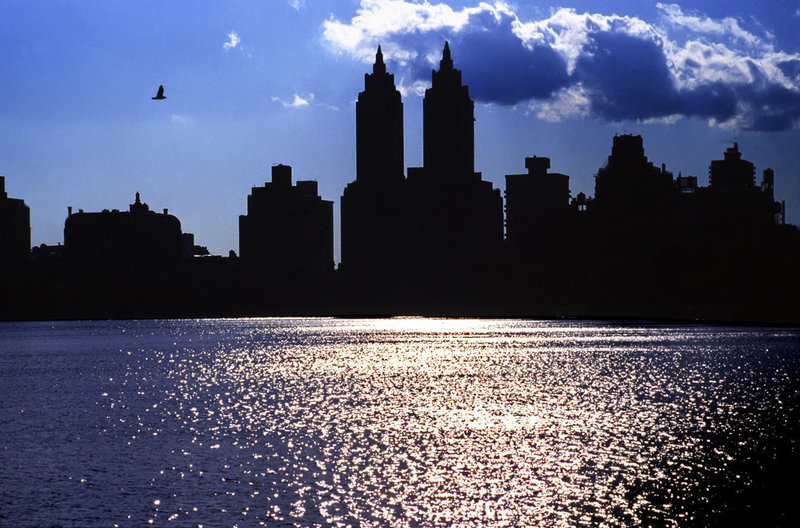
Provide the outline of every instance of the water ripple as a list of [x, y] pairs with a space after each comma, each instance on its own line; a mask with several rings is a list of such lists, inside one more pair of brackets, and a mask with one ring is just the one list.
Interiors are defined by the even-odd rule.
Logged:
[[719, 525], [750, 518], [774, 526], [798, 521], [787, 506], [795, 491], [776, 484], [798, 468], [800, 350], [797, 329], [735, 329], [599, 323], [420, 319], [369, 320], [293, 319], [62, 323], [58, 327], [5, 325], [0, 357], [3, 398], [0, 419], [7, 437], [0, 442], [7, 469], [2, 469], [0, 524], [84, 526], [542, 526]]

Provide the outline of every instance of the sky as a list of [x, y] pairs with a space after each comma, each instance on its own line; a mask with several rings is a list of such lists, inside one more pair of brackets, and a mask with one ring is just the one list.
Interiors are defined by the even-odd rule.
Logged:
[[[775, 170], [776, 199], [786, 201], [787, 222], [800, 225], [800, 1], [688, 0], [676, 3], [627, 0], [501, 2], [381, 0], [138, 0], [5, 0], [0, 3], [0, 167], [9, 197], [24, 199], [31, 209], [32, 245], [62, 243], [67, 206], [88, 211], [127, 209], [137, 191], [156, 212], [166, 208], [215, 255], [238, 249], [238, 216], [246, 213], [247, 194], [270, 179], [270, 166], [280, 163], [292, 165], [294, 180], [318, 180], [321, 197], [334, 202], [337, 262], [340, 197], [346, 184], [355, 179], [355, 102], [379, 44], [404, 100], [405, 167], [422, 166], [422, 98], [446, 41], [475, 102], [475, 169], [503, 191], [505, 174], [523, 173], [525, 156], [549, 156], [552, 171], [569, 175], [572, 194], [594, 195], [594, 174], [606, 163], [615, 134], [641, 134], [649, 161], [708, 185], [708, 165], [736, 141], [744, 158], [755, 163], [758, 183], [765, 168]], [[152, 101], [159, 85], [164, 85], [167, 100]]]

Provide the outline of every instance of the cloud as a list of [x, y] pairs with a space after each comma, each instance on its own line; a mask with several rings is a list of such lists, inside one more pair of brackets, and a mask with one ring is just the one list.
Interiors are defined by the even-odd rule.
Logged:
[[285, 108], [300, 108], [312, 106], [338, 112], [340, 108], [334, 105], [324, 102], [315, 101], [315, 93], [310, 93], [307, 98], [302, 97], [298, 94], [294, 94], [292, 100], [288, 101], [276, 96], [271, 97], [272, 101], [280, 104]]
[[423, 94], [430, 81], [430, 69], [437, 68], [444, 40], [450, 41], [453, 58], [477, 102], [511, 105], [527, 102], [530, 113], [551, 121], [589, 115], [610, 121], [633, 120], [653, 122], [673, 122], [681, 117], [706, 118], [711, 126], [743, 129], [774, 130], [800, 127], [800, 54], [776, 49], [773, 34], [730, 17], [715, 19], [698, 12], [684, 12], [678, 4], [657, 3], [659, 20], [649, 22], [637, 17], [578, 12], [561, 7], [540, 20], [521, 20], [510, 5], [500, 1], [456, 9], [444, 3], [418, 3], [407, 0], [362, 0], [356, 15], [346, 22], [331, 16], [322, 26], [323, 38], [333, 51], [369, 65], [374, 59], [375, 49], [379, 43], [403, 96]]
[[305, 7], [305, 0], [288, 0], [289, 5], [294, 9], [297, 11], [299, 11]]
[[656, 7], [661, 10], [663, 15], [673, 26], [682, 27], [694, 33], [701, 34], [707, 34], [736, 39], [753, 46], [762, 46], [761, 38], [743, 29], [737, 19], [730, 17], [726, 17], [720, 20], [712, 19], [708, 17], [696, 14], [685, 14], [678, 4], [667, 4], [657, 3]]
[[511, 105], [534, 98], [546, 98], [569, 84], [566, 60], [549, 46], [534, 43], [528, 47], [513, 33], [514, 18], [504, 12], [470, 14], [466, 28], [452, 37], [451, 50], [457, 50], [458, 66], [462, 69], [465, 82], [469, 84], [473, 96], [478, 100]]
[[308, 106], [310, 105], [314, 98], [314, 94], [312, 92], [308, 98], [301, 98], [298, 94], [294, 94], [293, 100], [289, 102], [286, 101], [274, 96], [270, 99], [274, 102], [280, 103], [283, 106], [289, 108], [298, 108]]
[[241, 40], [237, 33], [233, 31], [227, 34], [228, 41], [223, 44], [223, 49], [235, 49], [240, 44]]
[[171, 122], [176, 125], [183, 126], [189, 124], [189, 119], [185, 116], [177, 114], [171, 114], [170, 119]]
[[552, 97], [541, 102], [531, 101], [529, 105], [529, 110], [536, 113], [537, 117], [544, 120], [552, 122], [558, 122], [575, 117], [588, 117], [591, 113], [591, 102], [585, 90], [581, 84], [558, 90]]

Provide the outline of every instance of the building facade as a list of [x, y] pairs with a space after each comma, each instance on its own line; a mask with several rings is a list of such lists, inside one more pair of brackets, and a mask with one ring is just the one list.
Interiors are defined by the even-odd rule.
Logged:
[[461, 71], [455, 68], [450, 52], [449, 43], [445, 43], [439, 69], [432, 71], [432, 86], [426, 90], [423, 102], [423, 165], [432, 174], [443, 177], [451, 176], [471, 176], [474, 172], [474, 103], [470, 97], [468, 87], [462, 84]]
[[378, 48], [372, 74], [365, 74], [365, 89], [359, 93], [356, 105], [356, 180], [346, 186], [341, 201], [341, 252], [342, 270], [349, 281], [359, 281], [365, 288], [374, 289], [391, 282], [401, 272], [403, 247], [405, 238], [404, 208], [403, 108], [401, 96], [394, 83], [394, 75], [387, 73], [381, 48]]
[[30, 209], [22, 199], [9, 198], [5, 189], [5, 177], [0, 175], [0, 269], [6, 269], [15, 268], [25, 264], [29, 258], [31, 250], [30, 221]]
[[554, 249], [568, 242], [567, 234], [573, 222], [574, 208], [570, 201], [569, 176], [562, 174], [549, 172], [550, 158], [533, 156], [525, 158], [527, 173], [506, 175], [506, 239], [511, 255], [515, 257], [526, 257], [542, 251]]
[[474, 171], [474, 104], [469, 95], [468, 87], [462, 84], [460, 71], [455, 68], [447, 42], [444, 48], [439, 70], [432, 72], [432, 86], [426, 92], [423, 102], [424, 167], [408, 169], [408, 197], [409, 239], [408, 252], [415, 275], [434, 281], [446, 281], [450, 279], [461, 282], [470, 277], [478, 282], [477, 277], [500, 261], [503, 239], [503, 217], [501, 193]]
[[129, 205], [129, 211], [109, 210], [88, 213], [81, 210], [74, 214], [70, 206], [64, 229], [64, 256], [70, 263], [83, 267], [98, 268], [109, 270], [146, 270], [150, 272], [175, 268], [180, 264], [182, 257], [182, 234], [180, 221], [165, 208], [161, 214], [151, 210], [147, 204], [142, 202], [137, 191], [134, 203]]
[[272, 180], [261, 187], [254, 187], [247, 199], [247, 214], [239, 217], [239, 255], [242, 265], [252, 272], [277, 279], [289, 277], [318, 277], [330, 274], [333, 270], [333, 210], [331, 201], [324, 200], [319, 196], [317, 181], [299, 181], [293, 186], [291, 167], [280, 164], [272, 167]]

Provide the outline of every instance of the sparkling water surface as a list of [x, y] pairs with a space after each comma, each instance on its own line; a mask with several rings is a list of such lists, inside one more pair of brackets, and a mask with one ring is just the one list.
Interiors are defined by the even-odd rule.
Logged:
[[796, 525], [800, 448], [800, 328], [723, 328], [632, 323], [398, 318], [357, 320], [312, 318], [208, 320], [0, 323], [0, 527], [266, 526], [716, 526], [750, 522], [767, 526]]

